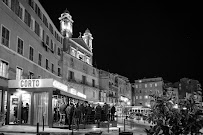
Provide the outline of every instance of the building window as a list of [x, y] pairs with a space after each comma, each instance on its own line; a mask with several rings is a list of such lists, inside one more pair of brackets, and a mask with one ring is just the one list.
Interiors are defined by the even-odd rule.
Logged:
[[61, 76], [61, 68], [58, 68], [58, 76]]
[[144, 98], [147, 99], [148, 99], [148, 95], [145, 95]]
[[74, 79], [74, 72], [70, 71], [69, 72], [69, 79], [72, 79], [70, 80]]
[[40, 35], [40, 28], [39, 24], [35, 21], [35, 32], [39, 37]]
[[82, 83], [85, 84], [86, 84], [86, 76], [82, 75]]
[[18, 39], [18, 40], [17, 44], [18, 42], [17, 48], [17, 52], [22, 55], [23, 55], [23, 45], [24, 47], [23, 42], [24, 41], [19, 38]]
[[47, 19], [43, 13], [43, 22], [48, 29], [48, 23]]
[[61, 54], [61, 50], [59, 46], [58, 48], [58, 56], [62, 55]]
[[24, 8], [20, 2], [19, 6], [19, 10], [18, 15], [21, 20], [23, 20], [24, 10]]
[[152, 87], [152, 84], [150, 82], [150, 87]]
[[141, 93], [142, 93], [141, 89], [140, 92]]
[[95, 81], [96, 80], [92, 79], [92, 87], [95, 87]]
[[22, 68], [17, 67], [16, 70], [16, 80], [19, 80], [23, 78], [22, 76], [23, 72]]
[[28, 80], [29, 79], [34, 79], [34, 73], [33, 72], [29, 72]]
[[19, 1], [17, 0], [11, 0], [11, 9], [17, 16], [19, 13]]
[[138, 88], [138, 85], [135, 85], [136, 88]]
[[30, 28], [33, 32], [35, 30], [35, 26], [34, 22], [35, 24], [35, 20], [31, 15], [31, 23]]
[[140, 99], [142, 99], [142, 96], [140, 96]]
[[54, 73], [54, 64], [50, 64], [52, 65], [51, 68], [51, 72]]
[[46, 35], [46, 45], [49, 46], [49, 37], [50, 36]]
[[0, 76], [6, 78], [8, 78], [8, 70], [9, 66], [7, 62], [0, 60]]
[[9, 38], [10, 34], [10, 31], [6, 28], [3, 26], [2, 27], [2, 33], [1, 44], [6, 45], [4, 46], [9, 47], [9, 40], [10, 36]]
[[31, 21], [31, 16], [25, 8], [24, 22], [28, 25], [26, 26], [30, 27]]
[[95, 98], [95, 91], [93, 91], [93, 98]]
[[145, 88], [147, 88], [147, 84], [145, 84]]
[[11, 1], [12, 0], [3, 0], [3, 1], [6, 5], [10, 7]]
[[34, 50], [30, 45], [29, 54], [29, 58], [32, 62], [34, 60], [34, 56], [33, 58], [34, 54]]
[[54, 44], [52, 40], [51, 41], [50, 49], [53, 51], [54, 51]]
[[155, 83], [155, 87], [157, 87], [157, 83]]
[[28, 3], [33, 10], [34, 10], [34, 4], [33, 0], [28, 0]]
[[136, 96], [136, 99], [138, 99], [138, 96]]
[[48, 59], [46, 59], [46, 68], [48, 71], [49, 67], [48, 62], [49, 64]]
[[139, 84], [139, 88], [142, 88], [142, 84]]
[[38, 65], [40, 65], [41, 67], [42, 62], [41, 64], [42, 60], [42, 56], [39, 52], [38, 59]]

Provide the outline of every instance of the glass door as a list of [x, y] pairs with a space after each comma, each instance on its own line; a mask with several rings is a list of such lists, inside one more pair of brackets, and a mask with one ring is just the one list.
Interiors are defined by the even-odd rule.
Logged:
[[47, 125], [48, 125], [48, 99], [49, 93], [47, 92], [44, 92], [40, 93], [34, 93], [34, 111], [35, 109], [34, 118], [34, 124], [35, 126], [38, 122], [40, 126], [41, 125], [43, 124], [43, 115], [44, 117], [44, 124]]
[[18, 89], [17, 90], [17, 91], [11, 94], [10, 97], [10, 109], [9, 124], [30, 124], [31, 109], [30, 104], [31, 106], [31, 93]]

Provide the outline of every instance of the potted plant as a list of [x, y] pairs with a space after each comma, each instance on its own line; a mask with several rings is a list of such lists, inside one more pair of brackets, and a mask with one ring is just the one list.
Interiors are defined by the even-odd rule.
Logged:
[[0, 113], [0, 127], [4, 125], [5, 121], [5, 114], [1, 112]]

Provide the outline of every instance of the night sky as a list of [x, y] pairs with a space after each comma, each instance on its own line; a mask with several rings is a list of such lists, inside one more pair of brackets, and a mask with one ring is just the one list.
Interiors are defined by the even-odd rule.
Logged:
[[74, 21], [73, 26], [73, 37], [77, 38], [80, 32], [84, 33], [84, 31], [88, 28], [93, 36], [93, 65], [99, 69], [103, 69], [112, 73], [117, 73], [128, 78], [132, 82], [137, 79], [156, 77], [163, 77], [163, 79], [172, 82], [176, 82], [184, 77], [199, 80], [202, 85], [202, 72], [203, 68], [202, 64], [203, 60], [202, 58], [203, 32], [203, 9], [200, 3], [190, 1], [190, 3], [176, 3], [168, 2], [162, 3], [130, 2], [120, 1], [115, 3], [106, 1], [97, 1], [94, 3], [87, 1], [82, 2], [63, 0], [58, 1], [39, 0], [42, 5], [45, 9], [57, 28], [59, 29], [60, 24], [58, 19], [63, 11], [67, 8], [71, 15]]

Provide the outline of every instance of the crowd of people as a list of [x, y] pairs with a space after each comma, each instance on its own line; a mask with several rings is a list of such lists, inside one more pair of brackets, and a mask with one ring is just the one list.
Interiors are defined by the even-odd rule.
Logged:
[[[70, 104], [66, 103], [62, 103], [57, 110], [57, 108], [54, 108], [54, 120], [55, 122], [59, 122], [60, 124], [64, 122], [65, 125], [68, 125], [69, 129], [71, 129], [71, 125], [76, 125], [76, 128], [79, 129], [79, 124], [86, 124], [95, 123], [99, 123], [102, 121], [110, 121], [108, 120], [114, 121], [116, 109], [114, 105], [111, 108], [106, 102], [102, 107], [99, 103], [95, 106], [92, 105], [87, 102], [82, 102], [84, 103], [79, 103], [75, 104], [71, 103]], [[65, 118], [65, 122], [64, 120]]]

